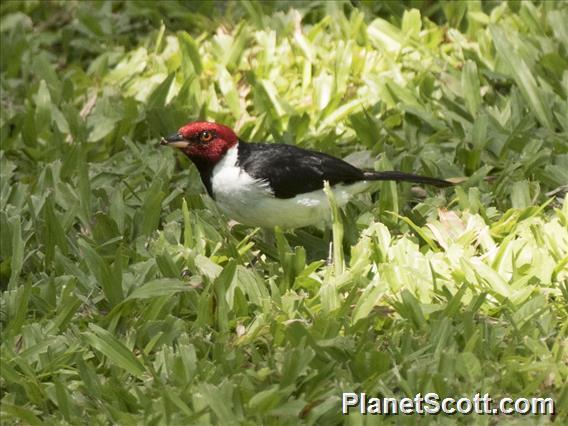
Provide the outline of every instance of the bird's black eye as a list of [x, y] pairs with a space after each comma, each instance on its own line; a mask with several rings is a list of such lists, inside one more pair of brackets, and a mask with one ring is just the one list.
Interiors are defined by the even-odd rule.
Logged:
[[199, 137], [201, 142], [205, 143], [211, 141], [213, 137], [213, 135], [211, 132], [207, 131], [204, 131], [200, 133]]

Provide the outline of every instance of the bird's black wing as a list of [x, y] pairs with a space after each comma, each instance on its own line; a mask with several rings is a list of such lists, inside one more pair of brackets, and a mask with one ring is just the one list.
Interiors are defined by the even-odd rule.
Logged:
[[246, 143], [241, 141], [238, 147], [238, 165], [254, 178], [268, 181], [275, 197], [284, 199], [323, 188], [325, 179], [332, 185], [340, 183], [350, 183], [365, 180], [364, 172], [344, 161], [323, 153], [303, 149], [295, 146], [278, 144]]

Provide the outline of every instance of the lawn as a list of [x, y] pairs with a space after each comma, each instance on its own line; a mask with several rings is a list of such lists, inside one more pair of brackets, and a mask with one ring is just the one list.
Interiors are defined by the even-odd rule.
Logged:
[[[404, 423], [531, 424], [566, 423], [568, 414], [568, 2], [558, 1], [527, 2], [410, 2], [75, 2], [5, 1], [1, 3], [0, 301], [0, 418], [3, 424], [349, 424]], [[333, 229], [263, 230], [228, 222], [205, 192], [197, 172], [185, 156], [158, 145], [159, 138], [198, 118], [233, 126], [243, 140], [281, 142], [326, 152], [372, 170], [398, 170], [459, 180], [461, 184], [445, 190], [384, 182], [335, 214]], [[342, 391], [398, 398], [433, 392], [453, 399], [487, 393], [493, 398], [550, 397], [556, 402], [554, 415], [361, 416], [356, 409], [342, 417]], [[326, 262], [332, 239], [334, 262]]]

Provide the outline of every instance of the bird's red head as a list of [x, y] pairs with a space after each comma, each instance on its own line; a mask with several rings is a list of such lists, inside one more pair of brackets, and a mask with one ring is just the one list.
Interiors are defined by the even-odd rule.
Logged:
[[235, 145], [238, 141], [238, 137], [232, 129], [226, 126], [212, 122], [199, 121], [187, 124], [179, 129], [178, 132], [166, 138], [162, 138], [161, 144], [176, 147], [186, 154], [192, 160], [214, 164], [220, 160], [229, 148]]

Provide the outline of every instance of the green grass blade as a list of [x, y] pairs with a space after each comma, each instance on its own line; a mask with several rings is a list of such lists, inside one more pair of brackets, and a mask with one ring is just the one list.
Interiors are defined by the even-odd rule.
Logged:
[[145, 372], [145, 368], [141, 363], [126, 346], [110, 333], [97, 325], [91, 324], [89, 327], [91, 331], [84, 332], [82, 335], [86, 342], [88, 344], [101, 353], [113, 364], [123, 369], [129, 373], [137, 377], [141, 377]]

